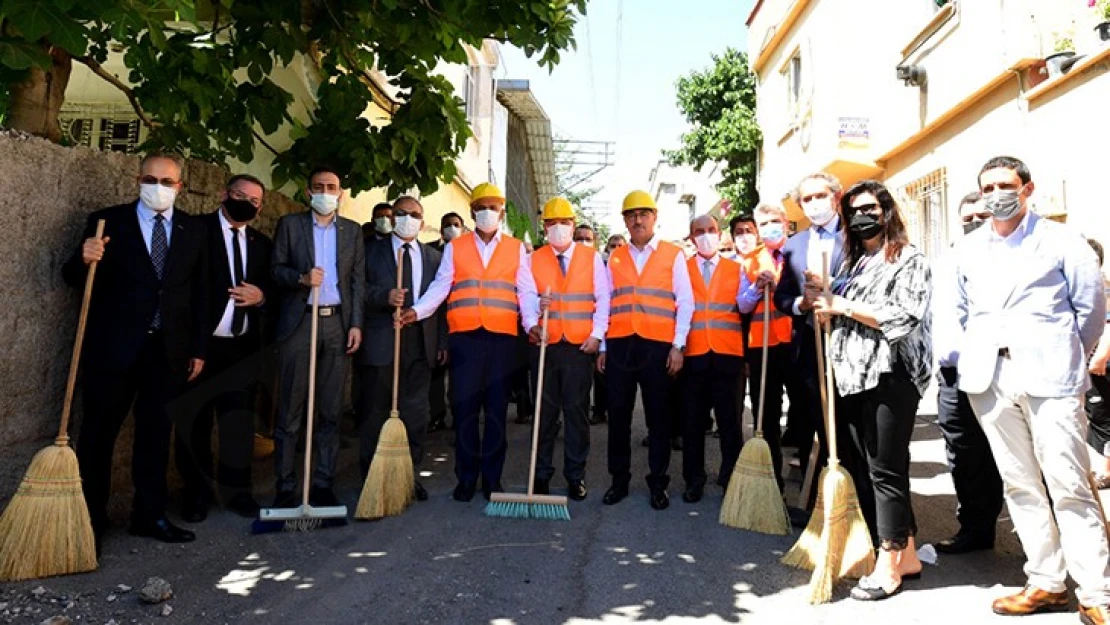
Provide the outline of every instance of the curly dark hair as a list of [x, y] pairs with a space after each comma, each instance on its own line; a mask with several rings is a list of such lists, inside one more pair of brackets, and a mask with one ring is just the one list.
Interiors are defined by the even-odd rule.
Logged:
[[[852, 206], [853, 199], [861, 194], [869, 193], [875, 196], [882, 210], [883, 225], [881, 233], [886, 262], [892, 262], [898, 258], [903, 248], [910, 243], [908, 235], [898, 206], [892, 195], [885, 185], [875, 180], [864, 180], [853, 185], [843, 194], [840, 201], [842, 218], [847, 227], [856, 211]], [[850, 266], [854, 266], [865, 253], [863, 240], [853, 233], [850, 228], [846, 228]]]

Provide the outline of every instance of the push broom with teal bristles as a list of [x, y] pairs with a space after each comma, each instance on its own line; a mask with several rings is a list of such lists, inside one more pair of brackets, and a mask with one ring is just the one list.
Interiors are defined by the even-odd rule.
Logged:
[[[490, 517], [559, 520], [570, 520], [567, 497], [551, 495], [535, 495], [534, 490], [539, 437], [547, 342], [548, 310], [545, 310], [543, 316], [535, 407], [534, 412], [530, 468], [528, 476], [528, 488], [526, 494], [503, 493], [492, 493], [484, 513]], [[545, 294], [550, 295], [550, 287]]]

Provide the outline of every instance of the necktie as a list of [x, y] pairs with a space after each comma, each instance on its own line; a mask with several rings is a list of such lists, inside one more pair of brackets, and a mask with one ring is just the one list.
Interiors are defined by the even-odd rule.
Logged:
[[[154, 218], [151, 243], [151, 259], [157, 278], [161, 282], [164, 273], [165, 263], [168, 252], [168, 242], [164, 225], [165, 219], [162, 214], [157, 213]], [[160, 329], [162, 321], [160, 312], [161, 302], [159, 301], [151, 326], [155, 330]]]
[[712, 261], [706, 259], [703, 266], [703, 279], [706, 286], [709, 286], [713, 269]]
[[[237, 228], [231, 228], [232, 236], [233, 260], [233, 272], [234, 286], [239, 287], [244, 282], [243, 257], [239, 240], [239, 232]], [[232, 336], [239, 336], [243, 331], [246, 319], [246, 312], [244, 307], [238, 306], [233, 306], [232, 331]]]
[[563, 276], [566, 276], [567, 272], [567, 261], [566, 257], [562, 254], [558, 254], [557, 257], [560, 269]]
[[402, 263], [402, 288], [406, 289], [404, 300], [404, 307], [409, 308], [413, 306], [414, 298], [412, 275], [412, 270], [411, 243], [406, 243], [401, 247], [403, 248]]

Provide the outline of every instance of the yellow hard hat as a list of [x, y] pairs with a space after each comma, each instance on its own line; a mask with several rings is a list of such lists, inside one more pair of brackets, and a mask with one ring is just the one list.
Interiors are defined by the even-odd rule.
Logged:
[[568, 200], [562, 197], [555, 197], [548, 201], [543, 208], [542, 219], [546, 220], [553, 219], [566, 219], [564, 218], [575, 219], [574, 209]]
[[504, 203], [506, 198], [498, 187], [490, 183], [483, 183], [476, 186], [472, 191], [470, 200], [472, 204], [479, 200], [493, 198], [499, 200]]
[[639, 209], [646, 209], [657, 210], [655, 202], [650, 194], [641, 190], [635, 190], [628, 194], [623, 200], [622, 213]]

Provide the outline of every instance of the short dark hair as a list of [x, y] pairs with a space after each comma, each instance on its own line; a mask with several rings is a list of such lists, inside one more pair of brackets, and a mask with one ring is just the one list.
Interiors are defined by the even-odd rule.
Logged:
[[458, 213], [454, 212], [448, 212], [441, 217], [441, 229], [446, 224], [449, 219], [453, 218], [457, 218], [460, 222], [460, 223], [464, 223], [462, 217]]
[[750, 223], [755, 224], [754, 214], [751, 212], [743, 212], [738, 214], [729, 220], [729, 234], [732, 235], [735, 231], [737, 226], [742, 223]]
[[264, 193], [267, 189], [264, 183], [257, 177], [250, 174], [244, 174], [237, 174], [228, 179], [224, 189], [229, 190], [239, 182], [247, 182], [260, 187]]
[[[417, 198], [407, 195], [396, 198], [390, 207], [391, 210], [400, 205], [405, 204], [414, 204], [421, 208], [422, 215], [424, 208], [422, 204]], [[380, 204], [374, 207], [376, 211], [379, 206], [380, 208], [384, 204]]]
[[[849, 223], [856, 210], [851, 205], [852, 199], [864, 193], [871, 193], [878, 201], [883, 215], [882, 244], [885, 250], [885, 258], [887, 262], [894, 262], [899, 256], [904, 247], [910, 244], [906, 229], [896, 202], [886, 186], [875, 180], [864, 180], [853, 185], [842, 195], [840, 202], [841, 214], [845, 223]], [[863, 240], [848, 227], [847, 236], [850, 266], [854, 266], [865, 253]]]
[[1104, 249], [1102, 245], [1096, 240], [1092, 238], [1086, 240], [1094, 251], [1098, 259], [1100, 267], [1103, 265], [1104, 259]]
[[1017, 173], [1023, 185], [1028, 184], [1031, 180], [1031, 173], [1027, 165], [1019, 159], [1009, 156], [999, 156], [989, 159], [986, 164], [982, 167], [979, 173], [980, 179], [982, 174], [989, 170], [1001, 168], [1010, 169]]
[[959, 204], [958, 209], [962, 210], [965, 205], [970, 204], [976, 203], [982, 200], [982, 194], [978, 191], [974, 191], [969, 193], [962, 198]]
[[616, 240], [623, 242], [627, 242], [625, 237], [621, 234], [613, 234], [608, 238], [607, 244], [612, 242]]
[[380, 202], [373, 207], [372, 211], [372, 215], [376, 213], [380, 210], [386, 210], [393, 211], [393, 205], [388, 202]]
[[596, 233], [595, 229], [591, 225], [587, 223], [583, 223], [575, 226], [575, 231], [582, 229], [585, 229], [591, 231], [591, 233]]
[[335, 168], [327, 165], [318, 165], [312, 169], [307, 179], [307, 182], [310, 187], [313, 180], [318, 174], [328, 173], [332, 174], [339, 178], [342, 185], [343, 176], [339, 174]]

